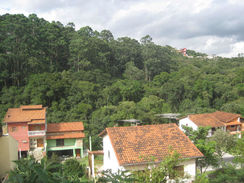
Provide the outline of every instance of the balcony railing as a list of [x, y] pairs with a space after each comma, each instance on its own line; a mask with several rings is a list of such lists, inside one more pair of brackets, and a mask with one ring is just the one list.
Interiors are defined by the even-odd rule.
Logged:
[[45, 136], [45, 131], [43, 130], [41, 131], [28, 131], [28, 136]]

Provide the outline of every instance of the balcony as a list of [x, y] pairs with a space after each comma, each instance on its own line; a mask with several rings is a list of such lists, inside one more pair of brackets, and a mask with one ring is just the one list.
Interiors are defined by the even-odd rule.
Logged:
[[28, 136], [45, 136], [45, 134], [46, 134], [44, 130], [40, 131], [28, 131]]

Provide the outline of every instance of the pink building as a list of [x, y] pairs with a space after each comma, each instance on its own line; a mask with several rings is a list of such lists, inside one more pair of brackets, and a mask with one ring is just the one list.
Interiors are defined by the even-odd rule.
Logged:
[[6, 123], [8, 131], [9, 134], [18, 141], [18, 151], [20, 152], [20, 156], [27, 155], [27, 152], [33, 151], [33, 152], [39, 148], [40, 152], [45, 152], [45, 147], [44, 145], [46, 141], [45, 134], [46, 136], [46, 108], [41, 105], [30, 105], [28, 106], [22, 106], [19, 108], [9, 108], [5, 116], [4, 121]]
[[182, 49], [178, 52], [182, 53], [183, 56], [187, 56], [187, 49], [185, 48]]

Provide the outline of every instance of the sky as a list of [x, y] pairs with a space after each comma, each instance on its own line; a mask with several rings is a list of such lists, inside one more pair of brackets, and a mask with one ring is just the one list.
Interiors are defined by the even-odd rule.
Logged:
[[0, 0], [0, 16], [6, 13], [13, 14], [23, 14], [27, 16], [35, 12], [39, 18], [43, 18], [49, 21], [59, 21], [65, 25], [70, 22], [74, 22], [76, 30], [85, 26], [89, 26], [94, 30], [100, 31], [106, 29], [111, 31], [115, 38], [127, 36], [139, 40], [146, 35], [150, 35], [156, 44], [165, 45], [169, 45], [178, 49], [183, 48], [191, 49], [211, 55], [214, 54], [225, 57], [235, 57], [239, 53], [244, 53], [244, 0]]

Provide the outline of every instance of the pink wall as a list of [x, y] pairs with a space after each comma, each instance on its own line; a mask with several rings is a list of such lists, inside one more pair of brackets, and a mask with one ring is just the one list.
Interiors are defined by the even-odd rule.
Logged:
[[[18, 149], [22, 151], [28, 151], [29, 149], [29, 144], [28, 131], [28, 127], [27, 123], [8, 123], [8, 133], [17, 140], [19, 145], [18, 144]], [[14, 131], [12, 131], [12, 127], [16, 127], [16, 130]]]

